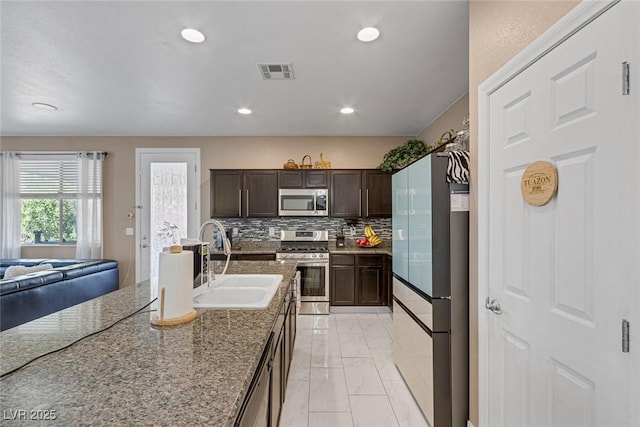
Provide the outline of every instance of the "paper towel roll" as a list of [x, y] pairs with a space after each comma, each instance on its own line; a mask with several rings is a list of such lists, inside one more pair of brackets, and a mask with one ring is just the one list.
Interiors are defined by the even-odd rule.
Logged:
[[[173, 253], [166, 251], [159, 253], [158, 294], [160, 299], [162, 292], [162, 288], [165, 288], [164, 313], [164, 321], [182, 317], [190, 313], [193, 309], [193, 251], [184, 251], [180, 253]], [[158, 316], [160, 314], [160, 309], [162, 302], [160, 300]]]

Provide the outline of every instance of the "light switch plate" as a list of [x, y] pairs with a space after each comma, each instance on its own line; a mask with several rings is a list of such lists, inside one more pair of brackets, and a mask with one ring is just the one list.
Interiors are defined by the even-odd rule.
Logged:
[[134, 234], [134, 228], [130, 227], [126, 227], [128, 228], [125, 228], [125, 235], [128, 236], [133, 236]]

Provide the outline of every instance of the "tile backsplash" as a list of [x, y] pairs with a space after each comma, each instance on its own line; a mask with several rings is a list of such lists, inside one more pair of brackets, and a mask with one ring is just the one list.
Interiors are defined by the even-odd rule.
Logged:
[[[238, 236], [233, 240], [272, 241], [280, 241], [280, 230], [329, 230], [329, 240], [335, 240], [336, 234], [338, 230], [343, 229], [347, 239], [360, 237], [364, 235], [364, 226], [369, 223], [374, 230], [382, 239], [390, 241], [392, 235], [391, 218], [380, 218], [358, 219], [355, 225], [355, 235], [351, 236], [349, 227], [346, 220], [341, 218], [317, 217], [283, 217], [279, 218], [250, 218], [248, 219], [238, 218], [219, 219], [224, 225], [227, 230], [238, 228]], [[269, 228], [274, 227], [275, 236], [269, 236]]]

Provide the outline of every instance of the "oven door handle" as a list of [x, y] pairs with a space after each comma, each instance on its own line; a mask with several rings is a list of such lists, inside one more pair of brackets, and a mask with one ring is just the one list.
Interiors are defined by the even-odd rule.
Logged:
[[323, 261], [313, 261], [309, 262], [300, 260], [298, 260], [298, 266], [318, 267], [325, 267], [328, 263], [329, 265], [329, 260]]

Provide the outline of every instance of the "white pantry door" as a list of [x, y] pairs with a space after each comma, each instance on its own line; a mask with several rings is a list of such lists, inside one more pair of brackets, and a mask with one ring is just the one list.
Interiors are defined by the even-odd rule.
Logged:
[[[622, 2], [608, 10], [491, 94], [489, 99], [488, 242], [488, 255], [488, 296], [501, 306], [502, 313], [482, 309], [488, 332], [486, 418], [490, 427], [543, 426], [629, 426], [632, 412], [630, 397], [632, 368], [630, 353], [621, 352], [621, 324], [638, 305], [628, 301], [640, 277], [638, 241], [640, 222], [638, 218], [639, 180], [638, 98], [640, 81], [632, 81], [632, 93], [622, 95], [622, 64], [634, 56], [630, 33], [637, 24], [637, 4]], [[526, 205], [520, 191], [521, 176], [528, 165], [537, 160], [547, 160], [557, 167], [559, 187], [556, 197], [544, 207]], [[640, 64], [633, 63], [634, 77]]]
[[[159, 254], [163, 248], [171, 244], [170, 233], [161, 233], [175, 228], [175, 240], [182, 238], [196, 238], [199, 227], [200, 149], [179, 149], [136, 149], [136, 187], [137, 227], [136, 240], [137, 244], [136, 261], [136, 282], [143, 281], [157, 276]], [[170, 224], [171, 228], [164, 225]]]

